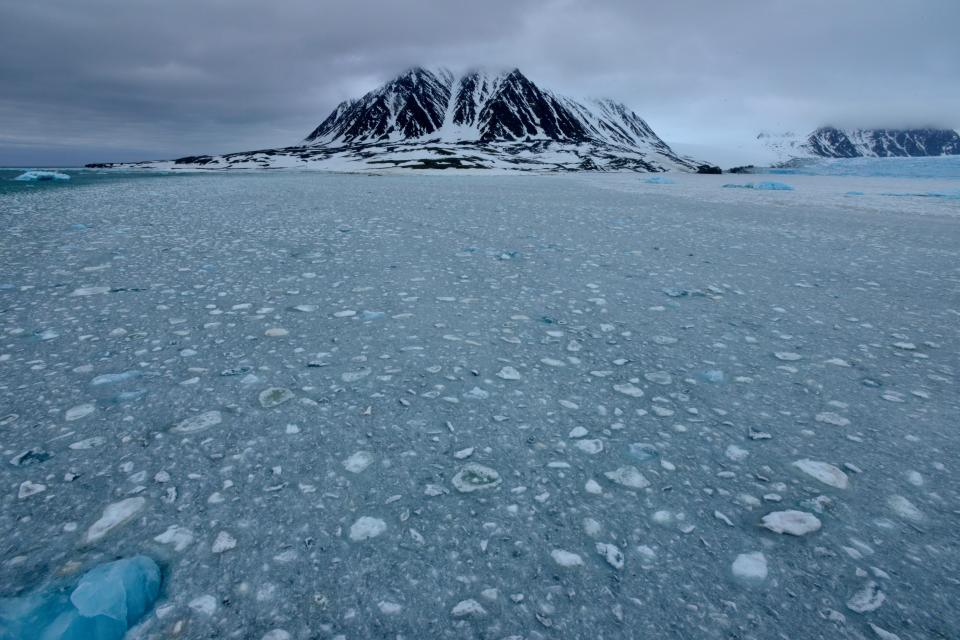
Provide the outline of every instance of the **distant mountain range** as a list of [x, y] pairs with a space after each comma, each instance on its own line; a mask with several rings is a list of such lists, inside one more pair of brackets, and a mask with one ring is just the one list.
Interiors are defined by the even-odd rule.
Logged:
[[791, 133], [779, 134], [762, 133], [756, 138], [782, 161], [794, 159], [817, 158], [902, 157], [960, 155], [960, 134], [950, 129], [921, 128], [915, 129], [843, 129], [835, 127], [821, 127], [803, 138]]
[[301, 142], [294, 146], [220, 155], [190, 156], [171, 161], [87, 165], [97, 167], [136, 167], [166, 169], [312, 168], [339, 171], [375, 171], [387, 169], [431, 169], [512, 170], [542, 172], [629, 170], [645, 172], [712, 170], [709, 166], [674, 152], [642, 119], [622, 104], [606, 99], [581, 102], [541, 89], [518, 70], [496, 73], [475, 70], [459, 75], [444, 69], [413, 68], [360, 98], [343, 102]]

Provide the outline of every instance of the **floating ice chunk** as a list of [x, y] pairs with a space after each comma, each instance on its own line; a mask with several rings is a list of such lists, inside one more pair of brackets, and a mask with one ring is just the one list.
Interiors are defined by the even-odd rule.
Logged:
[[67, 174], [53, 171], [31, 170], [32, 171], [27, 171], [14, 178], [14, 180], [19, 181], [31, 182], [36, 181], [66, 181], [72, 178]]
[[657, 371], [644, 374], [645, 379], [652, 383], [660, 385], [668, 385], [672, 383], [672, 377], [669, 373], [662, 371]]
[[343, 461], [343, 465], [348, 472], [355, 473], [360, 473], [370, 466], [374, 461], [374, 457], [372, 453], [365, 451], [358, 451]]
[[725, 380], [725, 376], [722, 370], [706, 370], [697, 375], [702, 381], [710, 383], [723, 383]]
[[156, 536], [154, 540], [162, 544], [172, 544], [175, 551], [180, 552], [187, 548], [193, 541], [194, 537], [192, 532], [178, 525], [171, 525], [162, 533]]
[[653, 176], [645, 180], [646, 184], [669, 185], [675, 184], [675, 181], [669, 178], [661, 176]]
[[126, 523], [142, 510], [146, 503], [146, 499], [142, 497], [131, 497], [112, 504], [105, 507], [100, 518], [89, 528], [84, 537], [84, 544], [90, 544], [100, 540], [114, 529]]
[[826, 364], [830, 364], [834, 366], [843, 367], [847, 368], [851, 366], [846, 360], [839, 358], [832, 358], [825, 361]]
[[568, 568], [583, 566], [584, 563], [582, 557], [575, 553], [560, 549], [555, 549], [551, 552], [551, 556], [558, 565]]
[[261, 640], [292, 640], [292, 635], [284, 629], [273, 629], [265, 633], [261, 638]]
[[613, 386], [614, 390], [620, 393], [631, 397], [638, 398], [643, 397], [644, 393], [642, 389], [630, 383], [625, 383], [623, 384], [617, 384]]
[[817, 531], [821, 528], [821, 521], [812, 514], [795, 510], [787, 510], [767, 514], [762, 519], [762, 526], [776, 533], [800, 536]]
[[101, 446], [106, 443], [106, 438], [102, 436], [94, 436], [70, 444], [69, 447], [72, 450], [86, 450]]
[[775, 358], [782, 361], [797, 361], [803, 358], [801, 355], [793, 352], [775, 352], [774, 355]]
[[894, 633], [888, 631], [872, 623], [868, 623], [868, 625], [877, 637], [881, 640], [901, 640], [900, 636]]
[[381, 613], [385, 615], [395, 615], [401, 612], [403, 607], [398, 603], [384, 600], [379, 602], [378, 602], [377, 606]]
[[368, 376], [372, 373], [372, 370], [368, 368], [364, 368], [356, 371], [346, 372], [341, 375], [341, 380], [346, 383], [351, 383], [356, 382]]
[[188, 603], [188, 607], [197, 613], [208, 616], [212, 616], [216, 612], [217, 606], [217, 600], [211, 595], [206, 594], [193, 599]]
[[20, 499], [24, 499], [42, 492], [46, 490], [46, 485], [39, 483], [34, 483], [28, 480], [26, 480], [20, 484], [17, 497]]
[[599, 453], [603, 450], [603, 441], [599, 439], [585, 439], [576, 441], [575, 446], [582, 451], [591, 455]]
[[840, 427], [844, 427], [850, 425], [850, 420], [833, 412], [823, 412], [815, 415], [815, 420], [818, 422]]
[[466, 493], [484, 489], [491, 489], [497, 487], [502, 482], [498, 472], [491, 468], [475, 463], [468, 463], [452, 478], [452, 482], [455, 488], [462, 493]]
[[864, 586], [850, 597], [846, 604], [849, 609], [858, 613], [864, 613], [876, 610], [883, 604], [886, 598], [884, 593], [880, 589], [879, 585], [875, 582], [871, 580], [864, 584]]
[[785, 183], [772, 181], [766, 181], [765, 182], [738, 184], [724, 184], [722, 188], [745, 189], [760, 190], [783, 191], [794, 191], [793, 187]]
[[474, 599], [467, 599], [459, 602], [452, 608], [451, 613], [452, 617], [461, 618], [469, 616], [481, 616], [487, 613], [483, 606]]
[[226, 531], [220, 531], [217, 536], [212, 545], [211, 550], [214, 554], [220, 554], [235, 548], [237, 544], [237, 540]]
[[187, 418], [171, 428], [171, 431], [178, 433], [193, 433], [205, 430], [222, 422], [222, 416], [220, 412], [215, 410], [210, 410]]
[[650, 486], [650, 483], [636, 467], [627, 465], [620, 467], [613, 471], [604, 473], [605, 477], [613, 482], [632, 489], [642, 489]]
[[465, 397], [469, 399], [482, 400], [489, 398], [489, 392], [476, 386], [469, 391], [464, 394], [464, 398]]
[[749, 455], [749, 451], [731, 443], [725, 450], [725, 456], [732, 461], [736, 462], [740, 462], [746, 459]]
[[754, 552], [738, 555], [732, 565], [732, 572], [735, 577], [750, 583], [758, 583], [762, 582], [767, 578], [768, 572], [768, 566], [766, 558], [762, 552]]
[[287, 329], [280, 327], [274, 327], [267, 329], [263, 334], [268, 337], [283, 337], [289, 335], [289, 331]]
[[791, 464], [804, 473], [816, 479], [825, 484], [841, 489], [846, 489], [848, 485], [848, 476], [838, 468], [833, 465], [823, 462], [806, 459], [801, 459]]
[[85, 574], [67, 599], [55, 592], [35, 594], [19, 598], [0, 600], [0, 637], [21, 640], [121, 640], [128, 629], [136, 624], [153, 604], [159, 593], [161, 578], [160, 571], [155, 562], [146, 556], [137, 556], [97, 566]]
[[[145, 614], [159, 594], [161, 576], [159, 568], [153, 560], [143, 555], [107, 563], [94, 568], [83, 576], [69, 598], [76, 608], [80, 616], [86, 618], [106, 617], [122, 624], [124, 632]], [[95, 638], [103, 637], [97, 634]]]
[[65, 413], [65, 421], [73, 421], [81, 419], [93, 413], [97, 409], [93, 403], [80, 404], [69, 409]]
[[581, 426], [576, 426], [568, 433], [568, 437], [576, 439], [576, 438], [580, 438], [584, 437], [588, 434], [588, 430]]
[[363, 320], [375, 320], [384, 318], [387, 314], [385, 312], [379, 311], [364, 310], [361, 315]]
[[367, 540], [378, 536], [385, 532], [387, 527], [386, 523], [381, 519], [366, 516], [361, 517], [351, 525], [349, 532], [349, 536], [352, 541], [357, 542]]
[[94, 286], [92, 287], [83, 287], [75, 289], [69, 296], [80, 297], [103, 294], [110, 292], [110, 287], [104, 286]]
[[95, 377], [91, 382], [92, 385], [97, 386], [111, 384], [115, 384], [140, 377], [143, 373], [137, 369], [124, 372], [103, 374]]
[[521, 379], [521, 374], [514, 367], [510, 366], [505, 366], [500, 369], [501, 370], [495, 375], [501, 379], [513, 381]]
[[650, 462], [660, 458], [660, 453], [654, 445], [647, 443], [631, 443], [628, 447], [628, 449], [630, 456], [639, 462]]
[[893, 495], [888, 498], [888, 504], [893, 511], [903, 518], [916, 522], [921, 522], [924, 518], [923, 513], [909, 500], [905, 497], [900, 495]]
[[475, 447], [468, 447], [454, 452], [453, 457], [456, 459], [460, 460], [468, 458], [474, 453]]
[[267, 409], [276, 407], [294, 398], [295, 394], [287, 388], [271, 387], [260, 392], [258, 399], [260, 406]]
[[609, 564], [616, 569], [622, 569], [624, 566], [624, 556], [621, 550], [615, 545], [611, 543], [596, 543], [596, 550], [606, 561]]

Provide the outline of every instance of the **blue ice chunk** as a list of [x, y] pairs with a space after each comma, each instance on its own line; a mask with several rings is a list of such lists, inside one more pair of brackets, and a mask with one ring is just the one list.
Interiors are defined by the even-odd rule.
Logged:
[[710, 383], [720, 383], [724, 382], [725, 378], [723, 371], [719, 370], [707, 370], [700, 373], [699, 376], [702, 381]]
[[670, 185], [675, 184], [675, 181], [667, 177], [661, 176], [652, 176], [644, 181], [649, 184], [653, 184]]
[[83, 576], [69, 599], [83, 617], [105, 616], [124, 622], [128, 628], [144, 615], [158, 596], [161, 578], [159, 568], [153, 560], [146, 556], [139, 555], [134, 557], [104, 564], [96, 567]]
[[792, 191], [795, 189], [787, 183], [767, 181], [767, 182], [736, 184], [727, 184], [723, 185], [723, 188], [731, 188], [748, 189], [761, 190], [784, 191]]
[[35, 171], [31, 170], [25, 172], [13, 179], [19, 181], [42, 181], [65, 180], [69, 180], [71, 179], [69, 175], [52, 171]]
[[365, 320], [376, 320], [385, 317], [385, 312], [380, 311], [376, 311], [364, 310], [362, 313], [362, 318]]
[[851, 196], [861, 196], [865, 195], [865, 193], [861, 191], [849, 191], [844, 195]]
[[629, 446], [629, 452], [632, 457], [639, 462], [647, 462], [654, 461], [659, 458], [659, 452], [654, 445], [646, 443], [631, 443]]
[[760, 182], [755, 184], [753, 188], [760, 190], [791, 191], [795, 189], [792, 186], [785, 183], [772, 181], [768, 181], [764, 182]]
[[0, 640], [121, 640], [129, 628], [135, 625], [151, 607], [159, 594], [161, 579], [159, 567], [148, 556], [137, 556], [99, 565], [85, 574], [67, 598], [65, 591], [58, 588], [22, 597], [0, 600]]

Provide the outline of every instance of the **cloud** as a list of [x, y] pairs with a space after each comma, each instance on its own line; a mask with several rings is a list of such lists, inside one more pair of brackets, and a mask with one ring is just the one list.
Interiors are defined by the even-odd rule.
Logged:
[[629, 104], [668, 140], [720, 143], [755, 134], [760, 129], [804, 131], [824, 123], [960, 125], [960, 39], [954, 37], [960, 6], [955, 0], [805, 0], [684, 1], [658, 4], [632, 1], [492, 0], [482, 3], [438, 2], [430, 0], [325, 2], [301, 0], [267, 3], [251, 0], [166, 0], [157, 4], [113, 0], [46, 0], [34, 3], [0, 0], [0, 40], [11, 55], [0, 56], [0, 164], [58, 163], [73, 157], [91, 161], [151, 158], [232, 151], [294, 143], [315, 127], [340, 100], [356, 97], [414, 64], [517, 66], [543, 86], [575, 96], [610, 96]]

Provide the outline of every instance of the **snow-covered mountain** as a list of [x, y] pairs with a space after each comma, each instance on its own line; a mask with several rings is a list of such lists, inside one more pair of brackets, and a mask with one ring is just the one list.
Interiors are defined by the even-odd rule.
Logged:
[[841, 158], [866, 157], [908, 157], [954, 155], [960, 155], [960, 136], [955, 130], [926, 128], [918, 129], [841, 129], [834, 127], [823, 127], [813, 132], [807, 137], [806, 146], [812, 153], [820, 157]]
[[623, 105], [610, 100], [576, 101], [539, 88], [517, 69], [500, 73], [474, 70], [458, 75], [444, 69], [413, 68], [360, 98], [343, 102], [297, 146], [212, 156], [192, 156], [172, 161], [105, 166], [134, 166], [164, 168], [204, 168], [209, 169], [297, 167], [349, 171], [373, 171], [387, 169], [502, 169], [536, 171], [625, 170], [656, 172], [671, 170], [697, 171], [703, 164], [677, 154], [639, 117]]
[[820, 128], [803, 137], [790, 133], [777, 134], [761, 133], [756, 138], [768, 153], [780, 163], [794, 159], [817, 158], [900, 157], [918, 157], [952, 155], [960, 155], [960, 134], [950, 129], [921, 128], [917, 129], [845, 129], [829, 126]]

